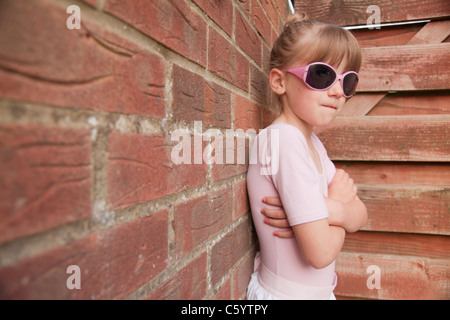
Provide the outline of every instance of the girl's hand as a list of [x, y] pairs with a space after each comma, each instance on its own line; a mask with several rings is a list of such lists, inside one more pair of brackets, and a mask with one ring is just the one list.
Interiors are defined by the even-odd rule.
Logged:
[[355, 199], [357, 194], [357, 188], [353, 181], [345, 171], [341, 169], [337, 169], [334, 177], [328, 187], [328, 198], [339, 201], [343, 203], [349, 202]]
[[273, 234], [278, 237], [283, 238], [290, 238], [294, 237], [293, 231], [288, 222], [287, 217], [283, 209], [281, 201], [279, 197], [266, 197], [262, 199], [264, 204], [275, 206], [280, 208], [276, 209], [271, 209], [264, 207], [261, 212], [265, 216], [264, 221], [268, 225], [279, 228], [288, 228], [288, 230], [276, 230]]

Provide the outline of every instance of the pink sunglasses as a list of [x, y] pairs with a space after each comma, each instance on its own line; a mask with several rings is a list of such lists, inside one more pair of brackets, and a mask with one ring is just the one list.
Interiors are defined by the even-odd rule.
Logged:
[[354, 71], [349, 71], [342, 74], [338, 73], [332, 66], [322, 62], [315, 62], [305, 66], [283, 69], [280, 71], [291, 73], [301, 79], [310, 88], [314, 90], [325, 90], [331, 87], [336, 81], [340, 81], [345, 98], [349, 98], [355, 93], [359, 78], [357, 73]]

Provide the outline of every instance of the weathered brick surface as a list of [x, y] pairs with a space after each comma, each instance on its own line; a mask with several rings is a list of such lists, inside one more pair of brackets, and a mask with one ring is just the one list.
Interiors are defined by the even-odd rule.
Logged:
[[262, 61], [261, 52], [261, 47], [262, 45], [261, 40], [255, 30], [241, 13], [237, 11], [236, 26], [236, 41], [239, 46], [257, 63], [255, 64], [261, 65]]
[[214, 267], [211, 273], [211, 278], [213, 285], [220, 281], [243, 255], [250, 249], [251, 241], [251, 234], [249, 226], [249, 220], [240, 224], [235, 228], [230, 231], [219, 241], [212, 247], [211, 263]]
[[213, 235], [217, 233], [232, 221], [233, 203], [231, 188], [228, 188], [208, 193], [207, 195], [199, 197], [175, 206], [174, 220], [172, 224], [175, 232], [175, 250], [177, 257], [187, 253]]
[[247, 187], [246, 180], [244, 180], [234, 185], [234, 194], [235, 218], [239, 218], [238, 217], [243, 215], [249, 211], [250, 209], [249, 201], [247, 191]]
[[235, 95], [235, 120], [234, 127], [237, 129], [242, 129], [243, 131], [247, 131], [254, 130], [257, 134], [261, 128], [261, 110], [259, 106], [251, 101], [239, 95]]
[[240, 298], [245, 297], [247, 289], [248, 284], [251, 276], [254, 271], [253, 265], [254, 259], [254, 255], [249, 255], [240, 263], [234, 272], [234, 291], [233, 293], [235, 298]]
[[[214, 162], [212, 165], [211, 175], [213, 180], [219, 180], [228, 178], [242, 174], [246, 172], [248, 168], [249, 160], [249, 139], [240, 135], [233, 139], [234, 143], [229, 140], [227, 144], [227, 138], [223, 143], [223, 163]], [[235, 157], [229, 161], [227, 161], [227, 152]]]
[[248, 86], [249, 76], [249, 62], [236, 48], [231, 45], [229, 41], [212, 28], [210, 28], [209, 33], [210, 41], [208, 61], [209, 61], [208, 68], [214, 73], [228, 81], [234, 85], [248, 92], [249, 84]]
[[109, 190], [109, 198], [111, 209], [130, 206], [158, 198], [206, 183], [206, 164], [175, 164], [171, 158], [171, 152], [175, 143], [170, 141], [170, 137], [158, 133], [150, 136], [135, 134], [123, 134], [115, 130], [109, 136], [109, 160], [108, 164]]
[[273, 41], [271, 32], [272, 28], [270, 21], [267, 16], [265, 12], [261, 6], [258, 1], [251, 1], [251, 20], [254, 25], [265, 41], [271, 46]]
[[212, 82], [207, 80], [202, 77], [174, 64], [173, 69], [173, 114], [175, 119], [191, 122], [196, 121], [200, 121], [205, 124], [220, 127], [231, 128], [231, 95], [230, 91]]
[[161, 0], [155, 0], [151, 1], [143, 0], [132, 0], [128, 1], [116, 0], [107, 0], [105, 7], [105, 11], [117, 16], [146, 34], [155, 39], [176, 52], [203, 66], [206, 65], [206, 51], [207, 46], [206, 39], [206, 22], [196, 13], [192, 10], [187, 2], [183, 0], [175, 0], [171, 1]]
[[0, 125], [0, 165], [1, 171], [0, 190], [0, 243], [23, 236], [28, 235], [91, 216], [91, 199], [90, 134], [87, 130], [56, 127], [12, 125]]
[[[110, 299], [123, 297], [135, 290], [141, 285], [150, 280], [166, 267], [168, 254], [167, 211], [160, 211], [147, 217], [138, 219], [86, 237], [26, 259], [14, 265], [7, 266], [0, 269], [0, 298], [17, 299]], [[66, 283], [71, 274], [65, 273], [70, 265], [79, 265], [81, 289], [69, 289]]]
[[[72, 3], [80, 8], [81, 29], [68, 29], [65, 22], [73, 14], [66, 11], [69, 1], [30, 0], [1, 1], [0, 18], [0, 190], [0, 299], [120, 299], [132, 297], [142, 299], [239, 299], [244, 297], [255, 249], [245, 179], [248, 163], [248, 136], [242, 139], [236, 131], [259, 130], [267, 114], [260, 110], [264, 104], [267, 62], [271, 43], [286, 16], [285, 0], [237, 0], [231, 1], [201, 0], [83, 0]], [[69, 265], [80, 266], [81, 290], [70, 290], [66, 285]], [[222, 141], [222, 159], [217, 138]], [[230, 130], [232, 135], [228, 142], [226, 134]]]
[[199, 6], [213, 21], [219, 25], [222, 30], [224, 30], [230, 37], [232, 34], [233, 24], [229, 22], [233, 20], [233, 2], [229, 1], [193, 0], [193, 2]]
[[165, 115], [164, 89], [165, 81], [165, 63], [159, 56], [145, 51], [129, 41], [103, 29], [101, 25], [94, 22], [83, 20], [83, 28], [79, 30], [69, 30], [66, 26], [66, 20], [69, 15], [62, 9], [41, 1], [18, 0], [3, 2], [0, 14], [0, 79], [0, 94], [4, 97], [63, 106], [130, 114], [146, 115], [161, 118]]
[[175, 274], [176, 275], [169, 280], [165, 282], [157, 289], [150, 294], [146, 299], [153, 300], [157, 299], [172, 300], [198, 300], [205, 296], [207, 288], [206, 276], [207, 272], [206, 254], [204, 253], [190, 263], [185, 267]]

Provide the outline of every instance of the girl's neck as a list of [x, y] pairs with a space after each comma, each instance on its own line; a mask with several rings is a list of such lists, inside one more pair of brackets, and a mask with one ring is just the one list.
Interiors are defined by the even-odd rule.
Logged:
[[309, 143], [313, 130], [313, 126], [312, 126], [296, 116], [289, 108], [287, 108], [288, 110], [282, 112], [280, 116], [279, 116], [275, 119], [274, 123], [283, 122], [291, 125], [299, 129], [303, 134]]
[[313, 131], [313, 126], [307, 123], [293, 114], [290, 114], [283, 111], [281, 115], [278, 117], [276, 119], [273, 123], [283, 122], [293, 126], [299, 129], [303, 134], [305, 138], [308, 145], [310, 151], [310, 155], [316, 166], [318, 171], [320, 174], [323, 172], [319, 154], [317, 152], [311, 140], [311, 136]]

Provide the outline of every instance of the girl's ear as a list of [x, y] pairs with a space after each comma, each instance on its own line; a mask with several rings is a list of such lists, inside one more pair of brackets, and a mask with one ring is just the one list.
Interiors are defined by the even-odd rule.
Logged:
[[273, 92], [279, 95], [280, 95], [284, 94], [286, 90], [285, 83], [285, 74], [281, 71], [275, 68], [270, 71], [269, 78], [270, 86]]

